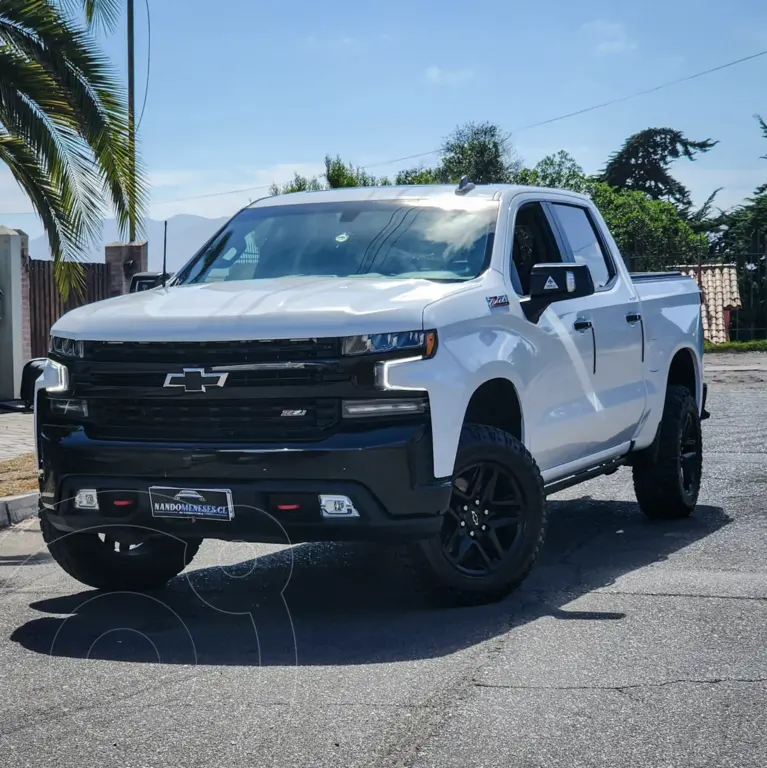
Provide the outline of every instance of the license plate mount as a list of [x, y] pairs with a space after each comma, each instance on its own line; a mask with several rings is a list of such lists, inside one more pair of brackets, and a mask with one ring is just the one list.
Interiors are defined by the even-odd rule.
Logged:
[[200, 489], [177, 487], [154, 486], [149, 488], [149, 494], [152, 516], [156, 518], [171, 518], [230, 521], [234, 518], [234, 506], [231, 490], [206, 488]]

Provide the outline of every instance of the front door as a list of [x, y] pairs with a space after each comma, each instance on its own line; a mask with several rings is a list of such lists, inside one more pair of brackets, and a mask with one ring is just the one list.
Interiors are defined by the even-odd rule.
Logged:
[[[543, 471], [587, 457], [599, 451], [604, 440], [594, 383], [595, 347], [590, 298], [553, 303], [536, 324], [525, 320], [517, 330], [527, 342], [533, 359], [524, 367], [530, 371], [525, 387], [523, 406], [527, 446]], [[515, 291], [522, 297], [529, 294], [529, 275], [533, 264], [564, 261], [562, 245], [545, 205], [537, 201], [530, 201], [523, 204], [512, 214], [513, 237], [510, 280]]]
[[643, 333], [640, 304], [633, 285], [626, 281], [616, 267], [609, 246], [599, 235], [599, 230], [587, 209], [577, 205], [550, 202], [547, 207], [557, 226], [569, 260], [589, 266], [595, 286], [595, 294], [582, 302], [588, 306], [593, 329], [596, 351], [594, 386], [599, 417], [599, 438], [603, 450], [609, 450], [630, 441], [634, 436], [646, 404], [643, 356]]

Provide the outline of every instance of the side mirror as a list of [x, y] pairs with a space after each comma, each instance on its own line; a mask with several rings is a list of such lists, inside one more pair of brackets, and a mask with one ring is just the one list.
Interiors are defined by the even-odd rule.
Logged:
[[160, 285], [162, 278], [162, 273], [141, 272], [133, 275], [128, 293], [138, 292], [151, 289]]
[[595, 289], [590, 271], [587, 265], [564, 263], [544, 263], [533, 265], [530, 275], [530, 294], [520, 302], [526, 317], [533, 323], [537, 323], [545, 310], [551, 303], [592, 295]]

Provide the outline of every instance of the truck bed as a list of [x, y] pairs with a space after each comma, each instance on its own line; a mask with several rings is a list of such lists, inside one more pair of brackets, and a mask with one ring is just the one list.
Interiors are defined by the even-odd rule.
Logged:
[[631, 282], [637, 283], [666, 280], [674, 280], [688, 277], [677, 271], [665, 271], [661, 272], [638, 272], [630, 273]]
[[643, 304], [653, 303], [653, 311], [660, 312], [664, 306], [686, 304], [697, 307], [700, 303], [700, 289], [694, 278], [677, 271], [653, 272], [630, 273], [631, 281], [636, 285], [637, 292]]
[[641, 311], [646, 343], [646, 357], [650, 371], [665, 370], [670, 352], [675, 348], [689, 335], [694, 335], [696, 345], [702, 349], [701, 300], [700, 290], [696, 281], [691, 277], [678, 272], [642, 273], [631, 274], [631, 278], [641, 303]]

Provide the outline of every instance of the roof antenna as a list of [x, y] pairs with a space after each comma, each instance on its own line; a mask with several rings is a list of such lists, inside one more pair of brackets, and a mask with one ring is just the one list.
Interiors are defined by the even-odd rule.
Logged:
[[455, 191], [456, 195], [462, 195], [467, 193], [475, 189], [475, 184], [471, 181], [467, 175], [463, 175]]
[[162, 278], [162, 286], [165, 287], [167, 282], [168, 275], [167, 274], [167, 225], [168, 223], [166, 219], [164, 222], [164, 242], [163, 253]]

